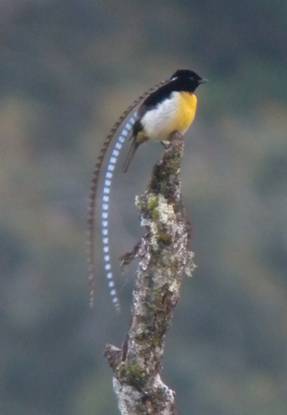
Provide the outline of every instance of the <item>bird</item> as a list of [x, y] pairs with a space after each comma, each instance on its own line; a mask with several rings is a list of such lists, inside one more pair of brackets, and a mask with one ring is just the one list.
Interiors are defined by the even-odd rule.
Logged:
[[186, 69], [177, 69], [167, 82], [147, 96], [140, 106], [137, 112], [137, 118], [134, 124], [130, 138], [130, 143], [123, 166], [123, 172], [127, 172], [135, 153], [140, 145], [148, 141], [160, 141], [164, 143], [169, 141], [178, 133], [183, 136], [187, 131], [194, 121], [197, 109], [197, 98], [195, 91], [199, 85], [207, 82], [207, 79], [203, 78], [192, 70]]
[[[122, 114], [115, 123], [106, 137], [99, 154], [92, 177], [88, 209], [88, 238], [87, 242], [88, 248], [90, 301], [90, 306], [93, 306], [96, 289], [96, 276], [97, 272], [95, 243], [97, 202], [99, 190], [101, 190], [101, 225], [103, 256], [106, 275], [110, 292], [116, 311], [121, 310], [111, 268], [110, 255], [109, 221], [110, 193], [114, 175], [114, 170], [124, 147], [123, 144], [128, 141], [130, 145], [127, 154], [123, 169], [126, 172], [138, 146], [149, 140], [158, 140], [164, 143], [172, 138], [177, 131], [183, 136], [194, 120], [197, 107], [197, 98], [194, 92], [199, 85], [208, 81], [189, 69], [178, 69], [171, 77], [161, 81], [140, 95]], [[100, 187], [100, 180], [102, 176], [104, 181], [102, 189]]]

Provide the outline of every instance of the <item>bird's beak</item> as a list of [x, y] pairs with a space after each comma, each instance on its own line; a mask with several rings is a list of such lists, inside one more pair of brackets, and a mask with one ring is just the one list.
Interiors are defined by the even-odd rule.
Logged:
[[203, 78], [199, 80], [199, 84], [203, 84], [208, 82], [208, 80], [204, 78]]

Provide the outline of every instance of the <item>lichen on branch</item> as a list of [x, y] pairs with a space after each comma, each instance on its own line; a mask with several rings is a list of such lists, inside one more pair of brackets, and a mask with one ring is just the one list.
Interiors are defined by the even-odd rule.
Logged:
[[121, 349], [111, 345], [106, 346], [105, 354], [114, 373], [113, 387], [118, 399], [120, 414], [127, 415], [153, 414], [173, 415], [177, 413], [175, 406], [175, 393], [162, 382], [160, 375], [162, 357], [164, 352], [165, 336], [171, 321], [175, 307], [180, 297], [180, 290], [182, 282], [185, 276], [190, 276], [195, 267], [193, 260], [193, 254], [190, 248], [189, 226], [186, 220], [181, 199], [181, 186], [180, 169], [184, 147], [184, 142], [181, 136], [175, 134], [161, 159], [154, 167], [150, 183], [144, 194], [136, 197], [136, 206], [140, 213], [140, 222], [145, 231], [144, 235], [133, 251], [133, 256], [137, 257], [139, 261], [133, 294], [132, 317], [130, 326], [124, 344]]

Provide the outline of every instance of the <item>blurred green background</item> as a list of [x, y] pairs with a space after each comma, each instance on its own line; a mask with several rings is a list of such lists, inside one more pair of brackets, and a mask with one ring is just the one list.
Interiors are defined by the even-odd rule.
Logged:
[[132, 247], [141, 234], [133, 201], [135, 194], [144, 191], [152, 165], [162, 152], [161, 145], [151, 144], [142, 147], [127, 176], [118, 173], [114, 187], [112, 216], [114, 261], [124, 313], [116, 319], [107, 291], [101, 266], [97, 283], [96, 307], [92, 312], [88, 309], [87, 267], [85, 251], [87, 198], [92, 168], [105, 135], [122, 110], [143, 91], [181, 67], [193, 68], [211, 81], [199, 90], [199, 109], [196, 122], [188, 135], [183, 170], [184, 195], [187, 212], [193, 223], [193, 246], [198, 267], [192, 279], [185, 282], [183, 293], [167, 343], [163, 377], [176, 391], [180, 414], [215, 415], [282, 415], [287, 413], [287, 274], [287, 108], [286, 51], [287, 3], [283, 0], [216, 0], [173, 1], [59, 0], [0, 0], [0, 95], [0, 302], [0, 415], [116, 415], [118, 411], [111, 385], [111, 373], [102, 356], [105, 342], [120, 344], [128, 326], [134, 265], [121, 276], [116, 258]]

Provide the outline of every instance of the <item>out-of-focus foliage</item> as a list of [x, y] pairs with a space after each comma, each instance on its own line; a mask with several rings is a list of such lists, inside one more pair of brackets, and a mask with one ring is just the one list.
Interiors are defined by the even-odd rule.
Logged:
[[[193, 279], [185, 282], [184, 291], [168, 341], [164, 372], [166, 379], [176, 390], [180, 413], [204, 415], [282, 415], [287, 413], [287, 279], [287, 131], [286, 30], [287, 3], [281, 0], [228, 1], [224, 0], [166, 1], [16, 0], [2, 0], [0, 4], [1, 41], [0, 46], [0, 274], [1, 281], [0, 348], [0, 412], [4, 415], [67, 415], [118, 414], [111, 386], [111, 374], [101, 354], [106, 341], [120, 342], [127, 327], [133, 268], [118, 277], [124, 312], [121, 318], [115, 319], [100, 266], [96, 306], [93, 312], [88, 311], [85, 253], [85, 229], [86, 201], [91, 172], [100, 144], [112, 123], [129, 102], [141, 92], [179, 67], [191, 67], [210, 79], [210, 83], [199, 90], [199, 110], [196, 123], [188, 135], [183, 173], [185, 204], [193, 225], [193, 243], [198, 267]], [[152, 164], [161, 151], [160, 145], [144, 145], [127, 177], [119, 173], [116, 180], [112, 217], [115, 266], [117, 257], [131, 247], [141, 234], [133, 202], [134, 195], [145, 188]]]

